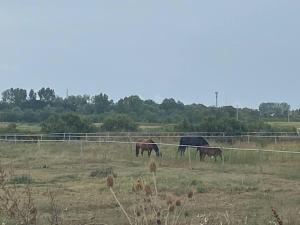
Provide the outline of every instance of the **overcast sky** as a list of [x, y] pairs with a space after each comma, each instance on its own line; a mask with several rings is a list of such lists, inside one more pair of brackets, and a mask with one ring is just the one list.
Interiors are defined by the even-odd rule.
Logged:
[[58, 95], [65, 97], [67, 88], [70, 94], [96, 94], [103, 92], [115, 100], [128, 95], [138, 95], [145, 99], [153, 99], [158, 102], [167, 97], [172, 97], [185, 103], [201, 103], [207, 105], [213, 105], [215, 101], [215, 91], [219, 91], [219, 105], [245, 106], [256, 108], [262, 102], [288, 102], [294, 108], [300, 108], [299, 88], [300, 82], [300, 0], [253, 0], [249, 1], [233, 0], [206, 1], [172, 0], [167, 1], [159, 0], [87, 0], [35, 0], [0, 0], [0, 91], [13, 87], [39, 90], [42, 86], [54, 88]]

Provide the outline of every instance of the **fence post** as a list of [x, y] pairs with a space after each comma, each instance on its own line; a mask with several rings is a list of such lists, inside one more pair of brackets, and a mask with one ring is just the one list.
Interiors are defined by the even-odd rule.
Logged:
[[191, 159], [190, 148], [188, 148], [189, 158], [189, 166], [191, 170], [192, 168], [192, 164]]
[[83, 168], [83, 142], [81, 139], [80, 143], [81, 143], [80, 151], [81, 165]]
[[224, 147], [222, 153], [221, 151], [222, 160], [222, 164], [224, 167], [224, 149], [225, 151]]
[[39, 152], [41, 150], [40, 141], [39, 137], [38, 139], [38, 146]]
[[261, 174], [263, 171], [262, 163], [261, 156], [262, 152], [263, 151], [259, 150], [259, 166]]
[[131, 136], [127, 137], [129, 138], [130, 146], [131, 153], [133, 153], [133, 145]]

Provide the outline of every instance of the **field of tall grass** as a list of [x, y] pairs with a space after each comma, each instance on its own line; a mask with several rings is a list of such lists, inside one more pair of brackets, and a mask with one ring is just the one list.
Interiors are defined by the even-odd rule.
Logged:
[[[3, 206], [3, 201], [0, 202], [0, 224], [86, 224], [92, 225], [107, 224], [130, 224], [119, 203], [120, 203], [127, 214], [132, 224], [241, 224], [246, 225], [279, 224], [278, 217], [283, 224], [294, 225], [300, 224], [300, 154], [291, 154], [255, 151], [245, 151], [229, 150], [225, 147], [276, 149], [284, 151], [300, 151], [300, 143], [294, 141], [276, 142], [252, 142], [233, 140], [227, 142], [210, 140], [211, 145], [224, 147], [224, 161], [206, 158], [204, 162], [199, 160], [199, 155], [191, 148], [191, 166], [187, 152], [184, 157], [178, 156], [176, 146], [159, 146], [162, 153], [162, 158], [144, 156], [136, 158], [134, 144], [108, 143], [87, 143], [83, 141], [72, 142], [13, 143], [1, 142], [0, 149], [0, 165], [5, 176], [0, 195], [4, 200], [8, 189], [12, 192], [19, 205], [19, 211], [12, 207], [11, 211]], [[153, 160], [156, 166], [155, 181], [152, 173], [149, 169], [149, 164]], [[112, 188], [107, 187], [107, 176], [112, 176], [114, 183]], [[137, 194], [135, 187], [137, 182], [141, 182], [141, 189], [143, 193]], [[160, 141], [168, 143], [178, 143], [176, 137]], [[148, 210], [139, 212], [146, 204]], [[193, 194], [191, 198], [187, 197], [192, 190]], [[156, 220], [159, 211], [160, 221]]]

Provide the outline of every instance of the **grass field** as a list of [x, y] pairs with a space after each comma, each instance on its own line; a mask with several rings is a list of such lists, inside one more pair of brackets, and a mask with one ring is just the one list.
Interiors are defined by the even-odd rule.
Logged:
[[300, 122], [269, 122], [267, 123], [274, 127], [281, 128], [288, 128], [292, 129], [295, 128], [297, 128], [295, 129], [300, 128]]
[[[196, 158], [195, 151], [191, 149], [192, 163], [192, 170], [189, 165], [188, 153], [183, 158], [177, 157], [175, 146], [160, 146], [164, 157], [157, 159], [153, 157], [157, 164], [157, 187], [160, 206], [167, 207], [165, 202], [166, 196], [171, 194], [183, 198], [190, 189], [196, 190], [194, 196], [184, 208], [179, 221], [195, 221], [190, 224], [201, 224], [197, 221], [204, 216], [210, 219], [206, 224], [236, 224], [256, 225], [267, 224], [274, 220], [271, 209], [273, 206], [282, 218], [285, 224], [294, 225], [300, 224], [300, 155], [292, 155], [281, 153], [267, 153], [232, 151], [225, 150], [224, 155], [224, 164], [219, 160], [207, 159], [203, 163]], [[51, 205], [47, 194], [49, 190], [53, 192], [58, 206], [62, 213], [63, 224], [99, 224], [128, 224], [120, 209], [106, 185], [106, 175], [113, 171], [115, 178], [114, 190], [119, 200], [124, 206], [127, 212], [131, 214], [137, 198], [137, 194], [132, 191], [132, 181], [142, 177], [145, 182], [153, 186], [153, 180], [148, 168], [149, 160], [147, 156], [136, 158], [133, 145], [98, 143], [24, 143], [8, 143], [2, 142], [0, 146], [1, 166], [8, 171], [14, 170], [10, 183], [16, 183], [17, 189], [21, 191], [29, 180], [32, 187], [32, 194], [37, 210], [38, 224], [52, 224], [47, 220], [51, 215]], [[294, 142], [286, 142], [275, 145], [270, 143], [264, 148], [299, 151], [300, 143]], [[261, 147], [261, 144], [234, 142], [233, 147]], [[16, 224], [15, 220], [2, 216], [0, 223], [9, 224]], [[0, 195], [4, 193], [0, 191]]]
[[[26, 133], [37, 133], [41, 132], [41, 128], [39, 124], [37, 123], [14, 123], [18, 126], [15, 128], [19, 131], [17, 132]], [[8, 126], [10, 124], [6, 122], [0, 122], [0, 128], [4, 128]]]
[[[175, 125], [176, 124], [170, 124], [150, 123], [139, 123], [138, 126], [139, 126], [139, 130], [143, 131], [147, 131], [151, 132], [151, 131], [155, 132], [165, 130], [173, 130]], [[40, 133], [41, 129], [40, 124], [36, 123], [16, 123], [17, 125], [17, 130], [22, 133]], [[276, 128], [293, 131], [292, 130], [295, 128], [300, 128], [300, 122], [267, 122], [267, 123]], [[6, 127], [9, 123], [4, 122], [0, 122], [0, 128], [2, 128]], [[94, 123], [97, 128], [101, 127], [102, 123]]]
[[[167, 124], [149, 123], [141, 123], [139, 124], [138, 125], [140, 130], [143, 131], [159, 131], [163, 129], [168, 129], [169, 127], [171, 130], [174, 126], [174, 124]], [[41, 132], [41, 128], [40, 124], [36, 123], [16, 123], [18, 132], [25, 133], [39, 133]], [[0, 128], [5, 128], [10, 123], [4, 122], [0, 122]], [[94, 123], [94, 124], [96, 128], [100, 128], [102, 124], [103, 123]]]

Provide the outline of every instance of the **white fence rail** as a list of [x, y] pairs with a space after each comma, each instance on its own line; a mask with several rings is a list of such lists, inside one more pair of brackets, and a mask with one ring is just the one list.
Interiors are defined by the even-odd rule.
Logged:
[[[7, 135], [3, 138], [5, 136], [0, 135], [0, 141], [7, 142], [15, 142], [13, 143], [22, 142], [28, 142], [32, 143], [34, 142], [40, 144], [44, 142], [46, 143], [63, 142], [67, 142], [78, 143], [82, 145], [82, 143], [99, 143], [122, 144], [128, 144], [133, 145], [137, 143], [137, 141], [133, 141], [130, 139], [133, 137], [146, 137], [144, 136], [130, 136], [129, 141], [115, 140], [111, 140], [108, 138], [118, 138], [122, 137], [123, 138], [128, 136], [92, 136], [86, 135], [81, 136], [81, 135], [72, 136], [72, 140], [70, 135], [57, 138], [57, 136], [51, 134], [46, 136], [41, 134], [42, 135], [19, 135], [15, 134], [13, 135]], [[286, 150], [267, 149], [255, 148], [244, 148], [226, 147], [222, 146], [221, 148], [226, 150], [245, 151], [269, 152], [279, 153], [294, 154], [300, 154], [300, 150], [292, 150], [294, 151]], [[172, 146], [176, 147], [180, 146], [180, 144], [166, 143], [160, 141], [155, 143], [161, 146]], [[275, 136], [276, 137], [284, 138], [288, 137], [293, 138], [299, 138], [294, 136]], [[223, 138], [242, 137], [240, 136], [220, 136]], [[180, 136], [159, 136], [162, 137], [182, 137]], [[210, 137], [221, 137], [219, 136], [207, 136]], [[250, 136], [253, 137], [262, 137], [260, 136]], [[198, 146], [189, 146], [190, 147], [200, 147]], [[250, 134], [245, 137], [249, 138]], [[274, 138], [274, 136], [268, 136]], [[210, 146], [213, 148], [216, 146]], [[181, 145], [182, 147], [186, 145]], [[210, 147], [205, 146], [208, 148]]]
[[137, 138], [158, 137], [171, 137], [178, 138], [184, 136], [200, 136], [210, 138], [235, 138], [244, 137], [267, 138], [300, 138], [300, 132], [246, 132], [236, 133], [214, 132], [101, 132], [99, 133], [60, 133], [38, 134], [30, 134], [14, 133], [0, 134], [0, 138], [5, 139], [13, 139], [11, 138], [19, 139], [23, 139], [25, 140], [30, 138], [35, 139], [64, 139], [62, 140], [71, 139], [80, 139], [112, 137], [118, 138], [125, 137]]

